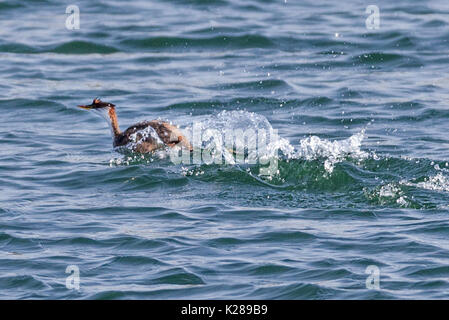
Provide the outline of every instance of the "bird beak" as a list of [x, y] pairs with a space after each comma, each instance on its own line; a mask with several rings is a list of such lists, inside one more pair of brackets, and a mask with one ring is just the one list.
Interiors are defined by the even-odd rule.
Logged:
[[89, 110], [93, 108], [93, 106], [91, 105], [78, 105], [78, 107], [84, 109]]

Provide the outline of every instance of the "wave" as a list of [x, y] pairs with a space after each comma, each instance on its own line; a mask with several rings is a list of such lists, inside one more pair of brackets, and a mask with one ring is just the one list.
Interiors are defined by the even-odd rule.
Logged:
[[[368, 158], [368, 153], [361, 150], [361, 145], [365, 135], [364, 129], [348, 138], [340, 141], [331, 141], [314, 136], [301, 139], [298, 146], [292, 145], [288, 140], [281, 137], [264, 116], [256, 113], [244, 111], [229, 111], [225, 110], [216, 115], [206, 117], [185, 128], [184, 132], [191, 142], [196, 152], [200, 152], [201, 160], [197, 165], [208, 164], [221, 164], [225, 162], [232, 165], [242, 165], [262, 162], [266, 164], [272, 159], [284, 161], [301, 160], [311, 161], [323, 159], [323, 167], [328, 174], [332, 174], [336, 164], [350, 157], [355, 160], [360, 161]], [[132, 157], [127, 156], [125, 163], [130, 165], [130, 162], [144, 160], [148, 163], [154, 159], [149, 160], [143, 155], [136, 155]], [[158, 158], [169, 158], [172, 154], [168, 149], [157, 153]], [[121, 165], [123, 162], [122, 157], [110, 160], [110, 165]], [[143, 132], [142, 135], [156, 135], [156, 132]], [[204, 151], [207, 151], [207, 161], [204, 161]], [[126, 148], [133, 151], [133, 144]], [[189, 175], [189, 169], [183, 173]], [[265, 144], [259, 143], [264, 139]]]
[[23, 4], [16, 2], [12, 3], [10, 2], [6, 2], [2, 1], [1, 3], [0, 1], [0, 12], [3, 11], [5, 11], [11, 9], [23, 8], [24, 6]]
[[10, 289], [14, 289], [20, 287], [23, 291], [30, 290], [39, 290], [48, 289], [49, 287], [48, 285], [32, 276], [28, 275], [18, 275], [14, 276], [6, 276], [0, 277], [0, 286], [3, 290]]
[[79, 40], [73, 41], [65, 42], [61, 44], [56, 44], [49, 46], [41, 47], [35, 46], [31, 46], [19, 43], [6, 43], [0, 44], [0, 52], [20, 54], [33, 54], [46, 53], [69, 54], [109, 54], [119, 52], [120, 50], [112, 46], [97, 43], [89, 41], [84, 41]]
[[414, 67], [422, 67], [423, 65], [420, 59], [412, 55], [399, 54], [395, 53], [379, 52], [371, 52], [369, 53], [365, 53], [352, 57], [351, 61], [355, 66], [359, 65], [372, 67], [386, 65], [384, 66], [407, 67], [407, 68]]
[[136, 39], [130, 39], [122, 40], [115, 45], [106, 44], [97, 42], [81, 40], [74, 40], [62, 43], [44, 46], [32, 46], [16, 42], [0, 43], [0, 52], [26, 54], [50, 53], [65, 54], [110, 54], [118, 52], [139, 50], [146, 49], [177, 49], [202, 48], [206, 49], [215, 48], [227, 48], [231, 49], [238, 48], [242, 49], [249, 48], [275, 48], [276, 44], [267, 37], [259, 35], [222, 35], [202, 38], [186, 37], [151, 37]]
[[183, 48], [241, 48], [272, 48], [276, 46], [269, 38], [259, 35], [242, 35], [238, 36], [232, 35], [222, 35], [224, 36], [219, 36], [204, 38], [172, 37], [152, 37], [137, 39], [132, 39], [122, 40], [119, 44], [127, 48], [150, 49], [172, 48], [176, 49]]
[[49, 49], [45, 50], [45, 52], [49, 52], [63, 54], [108, 54], [115, 53], [121, 51], [114, 47], [97, 43], [86, 41], [71, 41], [69, 42], [55, 46]]
[[247, 90], [245, 91], [254, 90], [258, 91], [263, 90], [274, 90], [289, 89], [290, 87], [286, 81], [282, 80], [274, 79], [264, 80], [244, 82], [235, 82], [224, 84], [215, 85], [208, 88], [211, 89], [228, 90]]
[[[294, 143], [281, 137], [264, 115], [241, 110], [223, 111], [217, 114], [203, 116], [184, 128], [184, 132], [194, 146], [194, 153], [177, 162], [172, 159], [173, 154], [179, 155], [180, 149], [166, 149], [152, 155], [143, 155], [129, 154], [125, 156], [111, 159], [109, 166], [126, 166], [145, 163], [150, 165], [154, 162], [170, 160], [180, 174], [186, 178], [221, 181], [227, 181], [233, 184], [237, 179], [243, 183], [260, 183], [262, 186], [295, 192], [307, 192], [306, 196], [310, 199], [312, 193], [317, 197], [323, 197], [327, 194], [337, 192], [348, 198], [348, 202], [357, 201], [373, 205], [414, 208], [445, 208], [444, 199], [449, 197], [449, 167], [445, 161], [436, 162], [426, 159], [415, 160], [379, 155], [362, 147], [368, 126], [345, 139], [332, 140], [313, 135], [307, 136]], [[138, 189], [146, 185], [144, 176], [132, 182]], [[261, 131], [265, 134], [266, 144], [259, 144]], [[427, 190], [429, 194], [423, 194], [422, 190]], [[195, 132], [201, 133], [195, 137]]]

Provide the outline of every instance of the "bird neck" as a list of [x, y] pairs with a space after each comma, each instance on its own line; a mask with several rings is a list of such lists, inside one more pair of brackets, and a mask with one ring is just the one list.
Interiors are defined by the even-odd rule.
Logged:
[[114, 108], [109, 108], [108, 115], [109, 115], [112, 132], [115, 137], [119, 135], [121, 133], [118, 122], [117, 116]]

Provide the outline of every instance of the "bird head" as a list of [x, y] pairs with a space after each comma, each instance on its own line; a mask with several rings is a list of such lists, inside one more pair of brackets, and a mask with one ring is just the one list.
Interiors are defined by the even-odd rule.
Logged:
[[100, 99], [96, 98], [95, 98], [92, 103], [93, 104], [87, 105], [79, 105], [78, 107], [83, 109], [92, 110], [99, 110], [97, 111], [104, 110], [109, 110], [109, 108], [115, 108], [115, 105], [111, 103], [101, 101]]

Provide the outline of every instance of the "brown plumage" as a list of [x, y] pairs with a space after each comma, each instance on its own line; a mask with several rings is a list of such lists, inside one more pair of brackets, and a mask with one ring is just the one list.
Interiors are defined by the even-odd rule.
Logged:
[[[129, 128], [122, 132], [120, 130], [117, 117], [115, 110], [115, 105], [102, 101], [98, 99], [94, 99], [92, 104], [79, 106], [80, 108], [97, 111], [106, 118], [110, 124], [113, 136], [113, 143], [114, 147], [126, 146], [131, 143], [133, 151], [141, 153], [148, 153], [166, 146], [173, 147], [178, 145], [192, 151], [193, 149], [189, 141], [178, 128], [166, 122], [157, 120], [148, 121], [144, 121], [131, 126]], [[163, 143], [158, 142], [157, 138], [145, 133], [145, 129], [150, 127], [153, 128], [159, 138]]]

